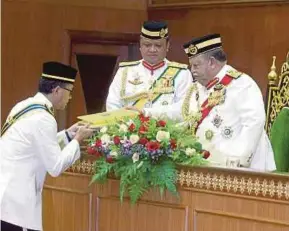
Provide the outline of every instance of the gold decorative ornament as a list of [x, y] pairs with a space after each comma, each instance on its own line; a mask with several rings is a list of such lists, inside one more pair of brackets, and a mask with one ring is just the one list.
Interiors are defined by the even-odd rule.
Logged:
[[271, 70], [268, 75], [269, 85], [275, 85], [275, 84], [277, 80], [278, 76], [276, 72], [276, 67], [275, 63], [276, 59], [276, 56], [273, 56], [273, 60], [271, 68]]
[[198, 49], [195, 45], [191, 44], [188, 48], [188, 53], [192, 55], [196, 55], [198, 53]]
[[162, 28], [159, 33], [159, 36], [162, 38], [164, 38], [166, 34], [166, 30], [163, 28]]
[[209, 131], [208, 129], [205, 133], [205, 136], [206, 140], [211, 141], [214, 135], [214, 132], [213, 131], [209, 129]]
[[209, 97], [208, 98], [208, 105], [209, 107], [213, 107], [217, 105], [223, 104], [225, 102], [225, 98], [226, 90], [224, 87], [223, 89], [214, 91], [210, 93]]
[[223, 121], [221, 117], [217, 114], [217, 116], [216, 114], [212, 121], [213, 125], [217, 128], [219, 128], [222, 123], [222, 121]]
[[[201, 189], [218, 192], [225, 192], [233, 194], [246, 195], [253, 197], [270, 198], [275, 198], [279, 200], [288, 201], [289, 197], [289, 181], [285, 179], [259, 179], [260, 176], [248, 175], [246, 176], [238, 174], [237, 176], [232, 176], [230, 172], [226, 173], [220, 172], [208, 173], [204, 173], [197, 170], [191, 169], [188, 170], [180, 169], [178, 173], [178, 183], [182, 186], [180, 187], [192, 188], [192, 190]], [[80, 174], [91, 175], [94, 173], [94, 169], [93, 165], [94, 161], [85, 157], [80, 161], [78, 160], [75, 164], [66, 171]]]
[[270, 73], [268, 75], [268, 81], [269, 81], [268, 85], [267, 98], [266, 121], [266, 130], [269, 135], [273, 123], [283, 107], [289, 107], [289, 52], [288, 52], [286, 58], [286, 60], [283, 64], [281, 68], [281, 72], [279, 76], [279, 79], [276, 72], [276, 68], [275, 63], [276, 59], [275, 55], [273, 58], [273, 62], [272, 64]]

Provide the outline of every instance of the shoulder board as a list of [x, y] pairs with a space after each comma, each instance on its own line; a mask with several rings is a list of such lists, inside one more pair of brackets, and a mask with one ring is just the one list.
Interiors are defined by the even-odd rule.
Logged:
[[238, 78], [244, 73], [238, 71], [235, 69], [231, 69], [227, 71], [227, 74], [233, 78], [237, 79]]
[[170, 67], [176, 67], [182, 69], [187, 69], [188, 67], [188, 65], [176, 62], [169, 62], [168, 65]]
[[132, 66], [138, 65], [140, 62], [141, 61], [133, 61], [129, 62], [121, 62], [119, 63], [119, 67]]

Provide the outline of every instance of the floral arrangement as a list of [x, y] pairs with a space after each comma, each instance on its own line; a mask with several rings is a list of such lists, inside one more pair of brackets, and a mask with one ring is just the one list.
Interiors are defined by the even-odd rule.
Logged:
[[96, 158], [94, 165], [94, 174], [90, 183], [96, 182], [101, 183], [105, 182], [110, 174], [120, 178], [120, 199], [122, 201], [126, 191], [131, 198], [131, 202], [134, 203], [147, 191], [154, 186], [160, 189], [161, 196], [166, 189], [178, 197], [176, 185], [177, 179], [177, 172], [176, 165], [202, 165], [206, 164], [209, 153], [202, 150], [202, 146], [191, 133], [189, 130], [181, 126], [176, 126], [175, 121], [165, 120], [159, 120], [141, 115], [131, 118], [127, 118], [122, 120], [117, 123], [104, 127], [93, 137], [89, 141], [87, 149], [88, 154], [94, 155]]

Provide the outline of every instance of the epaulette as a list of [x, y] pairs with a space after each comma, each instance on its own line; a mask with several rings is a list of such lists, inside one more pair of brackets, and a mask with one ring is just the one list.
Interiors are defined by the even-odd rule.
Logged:
[[243, 73], [238, 71], [237, 70], [232, 68], [233, 69], [228, 70], [227, 73], [228, 75], [236, 79], [240, 77]]
[[176, 62], [170, 62], [169, 61], [168, 66], [172, 67], [176, 67], [182, 69], [187, 69], [188, 67], [188, 65]]
[[121, 62], [119, 63], [119, 67], [134, 66], [138, 65], [140, 62], [141, 61], [133, 61], [129, 62]]

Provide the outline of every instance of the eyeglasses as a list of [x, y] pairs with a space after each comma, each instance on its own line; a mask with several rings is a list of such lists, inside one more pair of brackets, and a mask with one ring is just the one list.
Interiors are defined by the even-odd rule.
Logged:
[[59, 87], [70, 92], [72, 92], [73, 89], [69, 89], [64, 87]]

